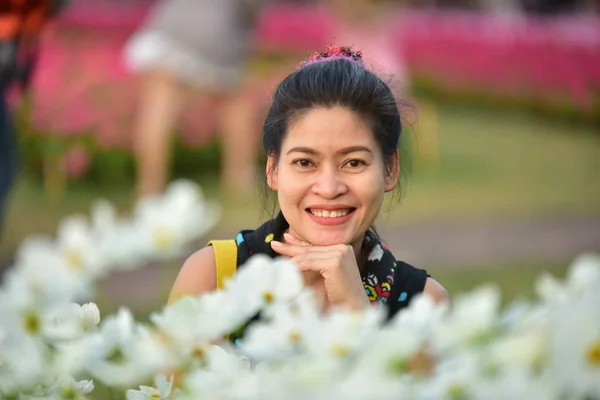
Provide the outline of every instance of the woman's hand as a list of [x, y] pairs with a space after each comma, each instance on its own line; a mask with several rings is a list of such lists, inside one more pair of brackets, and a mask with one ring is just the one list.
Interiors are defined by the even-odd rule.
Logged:
[[352, 245], [313, 246], [288, 234], [284, 234], [286, 243], [275, 241], [270, 242], [273, 250], [279, 254], [289, 257], [296, 263], [302, 272], [314, 271], [323, 277], [327, 298], [332, 306], [344, 305], [354, 309], [361, 309], [371, 305], [364, 289]]

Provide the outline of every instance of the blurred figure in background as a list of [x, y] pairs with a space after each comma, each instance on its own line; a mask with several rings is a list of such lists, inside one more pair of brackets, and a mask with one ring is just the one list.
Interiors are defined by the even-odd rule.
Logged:
[[14, 84], [18, 84], [21, 91], [25, 92], [29, 89], [30, 78], [36, 65], [40, 33], [47, 20], [67, 4], [67, 0], [3, 0], [0, 4], [0, 239], [3, 227], [4, 213], [10, 190], [17, 173], [17, 157], [18, 153], [16, 133], [13, 125], [12, 114], [7, 103], [8, 94]]
[[236, 96], [236, 90], [243, 77], [245, 64], [250, 47], [252, 33], [260, 6], [266, 0], [159, 0], [142, 27], [127, 44], [124, 55], [126, 64], [141, 77], [141, 90], [133, 136], [137, 168], [137, 194], [142, 195], [161, 193], [168, 181], [171, 149], [170, 144], [186, 98], [186, 91], [189, 87], [204, 91], [219, 103], [219, 132], [222, 136], [224, 154], [221, 181], [226, 191], [246, 195], [252, 187], [255, 176], [255, 160], [258, 150], [258, 141], [248, 126], [248, 120], [253, 117], [253, 109]]
[[[397, 11], [409, 1], [378, 0], [327, 0], [329, 5], [336, 16], [336, 23], [334, 29], [334, 37], [337, 42], [351, 44], [355, 50], [361, 50], [366, 64], [385, 81], [389, 84], [401, 99], [408, 99], [411, 82], [409, 71], [402, 54], [402, 43], [392, 31]], [[437, 163], [439, 148], [437, 113], [436, 107], [433, 103], [425, 101], [418, 101], [416, 107], [419, 116], [417, 121], [412, 115], [402, 115], [417, 137], [417, 150], [422, 161], [429, 164]]]
[[366, 63], [380, 76], [385, 79], [391, 79], [394, 87], [402, 96], [406, 96], [410, 78], [399, 48], [400, 44], [393, 40], [390, 31], [392, 27], [392, 18], [396, 15], [393, 11], [398, 8], [398, 3], [387, 0], [354, 0], [350, 2], [346, 0], [328, 0], [330, 6], [337, 18], [334, 28], [334, 38], [336, 42], [351, 43], [356, 50], [361, 50]]

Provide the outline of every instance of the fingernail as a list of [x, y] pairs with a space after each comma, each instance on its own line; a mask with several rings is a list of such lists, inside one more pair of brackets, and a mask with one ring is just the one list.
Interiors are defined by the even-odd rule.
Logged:
[[278, 241], [277, 241], [274, 240], [270, 242], [272, 246], [277, 247], [283, 246], [282, 245], [282, 243]]

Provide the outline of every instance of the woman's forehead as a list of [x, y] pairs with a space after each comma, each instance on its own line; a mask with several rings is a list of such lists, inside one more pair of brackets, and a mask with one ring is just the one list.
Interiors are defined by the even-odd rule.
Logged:
[[355, 146], [361, 146], [369, 148], [375, 146], [375, 142], [372, 131], [366, 122], [356, 113], [342, 107], [335, 107], [333, 108], [317, 108], [306, 113], [296, 119], [290, 126], [283, 144], [283, 149], [289, 149], [295, 147], [332, 148]]

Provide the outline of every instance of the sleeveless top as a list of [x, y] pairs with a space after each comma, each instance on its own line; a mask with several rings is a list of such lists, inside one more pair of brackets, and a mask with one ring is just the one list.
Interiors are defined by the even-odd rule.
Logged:
[[[429, 276], [425, 270], [418, 269], [402, 261], [397, 261], [384, 243], [377, 237], [371, 234], [366, 234], [363, 248], [368, 251], [368, 257], [361, 275], [366, 294], [372, 303], [379, 303], [385, 305], [388, 311], [388, 319], [392, 318], [398, 311], [408, 306], [415, 295], [423, 292], [426, 281]], [[255, 230], [241, 230], [236, 237], [236, 243], [238, 248], [237, 263], [238, 268], [242, 266], [255, 254], [263, 254], [275, 258], [281, 256], [271, 248], [270, 241], [275, 240], [281, 240], [289, 225], [280, 211], [276, 218], [268, 221]]]

